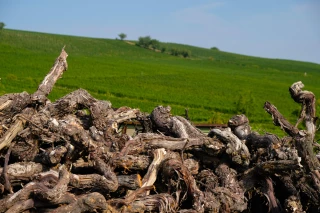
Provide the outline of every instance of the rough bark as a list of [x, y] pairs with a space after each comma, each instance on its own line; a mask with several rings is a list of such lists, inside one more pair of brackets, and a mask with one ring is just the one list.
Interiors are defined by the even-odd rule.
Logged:
[[73, 174], [72, 174], [70, 178], [70, 182], [69, 184], [74, 187], [80, 189], [92, 189], [96, 188], [102, 191], [108, 192], [110, 191], [114, 191], [114, 187], [113, 185], [114, 183], [109, 181], [106, 177], [98, 174], [79, 175]]
[[31, 99], [30, 94], [27, 93], [27, 92], [23, 92], [21, 93], [7, 94], [0, 97], [0, 112], [1, 123], [4, 123], [7, 119], [11, 120], [15, 115], [19, 113], [24, 109], [32, 102]]
[[[29, 162], [19, 162], [12, 164], [8, 165], [7, 170], [6, 172], [11, 183], [24, 181], [28, 181], [32, 180], [32, 176], [45, 170], [45, 166], [39, 163]], [[4, 170], [2, 169], [4, 168], [0, 168], [0, 173], [2, 174]]]
[[57, 80], [61, 77], [64, 71], [66, 71], [68, 67], [67, 60], [68, 55], [63, 48], [59, 56], [55, 61], [50, 71], [39, 86], [37, 90], [32, 96], [32, 100], [42, 104], [44, 104], [46, 100], [47, 95], [48, 96]]
[[274, 106], [268, 102], [266, 102], [264, 107], [267, 112], [272, 115], [274, 123], [279, 126], [283, 129], [291, 136], [294, 138], [295, 144], [298, 151], [299, 156], [302, 158], [302, 163], [307, 171], [312, 171], [317, 170], [320, 168], [320, 164], [316, 156], [313, 151], [313, 145], [312, 147], [314, 135], [311, 135], [308, 131], [308, 133], [301, 131], [296, 127], [290, 124], [280, 113], [275, 106]]
[[243, 140], [247, 138], [247, 137], [251, 132], [251, 127], [250, 127], [248, 118], [245, 115], [241, 114], [243, 115], [238, 115], [234, 116], [228, 121], [228, 125], [231, 129], [234, 134], [241, 140]]
[[[285, 204], [286, 211], [293, 208], [300, 211], [302, 205], [309, 206], [312, 211], [319, 211], [318, 205], [319, 205], [318, 199], [320, 194], [320, 189], [319, 185], [320, 181], [319, 168], [320, 170], [320, 164], [313, 150], [314, 139], [316, 130], [315, 123], [317, 119], [315, 116], [315, 97], [313, 93], [308, 91], [301, 91], [304, 86], [300, 81], [291, 85], [289, 91], [294, 101], [302, 104], [299, 118], [295, 126], [288, 122], [277, 109], [277, 108], [268, 102], [265, 103], [264, 108], [268, 113], [272, 115], [273, 121], [275, 125], [279, 126], [288, 134], [293, 138], [294, 145], [297, 150], [299, 164], [300, 166], [300, 158], [303, 169], [300, 173], [300, 179], [292, 177], [297, 184], [301, 195], [308, 197], [313, 203], [310, 205], [303, 202], [297, 193], [293, 193], [286, 199]], [[298, 127], [299, 123], [304, 120], [305, 122], [306, 130], [299, 130]], [[289, 184], [290, 187], [288, 191], [296, 191], [295, 187]], [[288, 177], [286, 182], [293, 183]], [[309, 175], [304, 175], [304, 173], [311, 174]]]
[[[157, 106], [150, 114], [126, 107], [113, 108], [110, 102], [94, 98], [86, 91], [81, 88], [51, 103], [47, 98], [55, 83], [67, 68], [67, 55], [63, 50], [54, 65], [34, 94], [23, 93], [0, 96], [0, 212], [164, 212], [320, 212], [320, 184], [319, 161], [313, 152], [316, 118], [315, 105], [315, 95], [311, 92], [302, 90], [303, 86], [301, 82], [294, 83], [289, 90], [293, 100], [302, 105], [297, 125], [290, 124], [273, 105], [266, 101], [265, 110], [272, 115], [274, 123], [282, 128], [290, 137], [281, 138], [269, 133], [262, 135], [252, 131], [248, 119], [245, 115], [235, 115], [228, 121], [228, 128], [216, 128], [211, 130], [208, 136], [199, 131], [189, 120], [179, 116], [172, 116], [170, 107]], [[134, 136], [129, 136], [119, 128], [129, 122], [134, 124], [141, 123], [141, 128], [137, 127]], [[299, 122], [305, 121], [306, 130], [300, 130]]]
[[[193, 199], [192, 203], [193, 203], [192, 207], [197, 211], [199, 212], [203, 212], [204, 210], [204, 196], [196, 184], [196, 182], [194, 178], [186, 166], [184, 166], [182, 162], [180, 160], [176, 159], [169, 159], [163, 163], [162, 168], [162, 172], [163, 178], [169, 180], [166, 182], [170, 183], [169, 188], [169, 193], [172, 193], [172, 191], [179, 191], [183, 190], [184, 192], [189, 194]], [[180, 183], [179, 184], [180, 180], [183, 180], [186, 188], [183, 189], [179, 187]], [[179, 202], [182, 202], [185, 198], [181, 197], [183, 198], [178, 198]], [[178, 188], [173, 188], [178, 185]], [[174, 177], [176, 173], [177, 177]]]
[[[316, 128], [315, 123], [317, 119], [316, 114], [316, 109], [315, 105], [316, 101], [315, 97], [313, 93], [309, 91], [304, 91], [301, 89], [305, 86], [304, 85], [301, 81], [293, 83], [289, 89], [291, 96], [295, 102], [300, 103], [302, 104], [299, 118], [295, 126], [296, 128], [302, 120], [305, 120], [305, 122], [307, 133], [314, 137], [315, 131], [316, 133]], [[313, 141], [314, 138], [309, 138]]]
[[187, 150], [193, 150], [198, 149], [203, 150], [213, 156], [218, 155], [225, 150], [225, 145], [221, 141], [213, 139], [208, 137], [192, 138], [174, 138], [153, 133], [143, 133], [138, 135], [132, 140], [128, 141], [125, 146], [121, 151], [122, 154], [137, 154], [146, 152], [149, 148], [155, 149], [160, 148], [164, 148], [168, 150], [178, 151]]
[[93, 158], [94, 164], [94, 168], [102, 174], [106, 179], [104, 180], [107, 184], [110, 191], [116, 191], [119, 185], [118, 184], [118, 180], [110, 164], [108, 164], [105, 162], [95, 154], [91, 153], [91, 157]]
[[[152, 163], [151, 163], [145, 176], [143, 177], [142, 182], [142, 187], [152, 186], [154, 183], [156, 181], [159, 169], [162, 162], [165, 158], [166, 152], [164, 148], [160, 148], [162, 149], [157, 149], [153, 151], [154, 158], [153, 159]], [[146, 195], [149, 195], [149, 193], [147, 190]]]
[[[145, 196], [145, 191], [149, 191], [152, 187], [148, 186], [150, 187], [144, 187], [139, 190], [136, 190], [135, 193], [130, 194], [127, 198], [123, 199], [113, 199], [108, 201], [108, 204], [114, 207], [115, 208], [113, 208], [115, 212], [128, 212], [132, 213], [137, 212], [172, 212], [172, 213], [177, 211], [178, 205], [175, 199], [170, 195], [166, 193], [162, 193], [153, 195], [149, 195]], [[144, 196], [139, 196], [142, 194]]]
[[250, 153], [247, 147], [238, 137], [233, 134], [229, 128], [225, 129], [227, 130], [213, 129], [211, 130], [209, 134], [217, 137], [226, 144], [227, 150], [226, 148], [226, 153], [229, 155], [231, 160], [235, 163], [239, 165], [248, 166], [250, 162]]
[[151, 162], [151, 160], [149, 156], [145, 155], [127, 155], [123, 156], [119, 154], [114, 157], [113, 156], [112, 163], [116, 168], [122, 168], [126, 170], [143, 170], [148, 168]]
[[24, 212], [34, 207], [34, 200], [32, 199], [28, 199], [28, 200], [17, 202], [16, 204], [6, 211], [6, 213], [15, 213]]
[[142, 179], [140, 175], [138, 174], [134, 174], [132, 175], [118, 175], [117, 177], [119, 185], [119, 186], [127, 188], [133, 190], [137, 189], [141, 187], [142, 187]]
[[169, 107], [157, 106], [152, 112], [150, 116], [151, 120], [152, 121], [154, 125], [155, 131], [159, 131], [166, 135], [181, 138], [192, 138], [201, 137], [205, 136], [201, 131], [192, 125], [191, 124], [188, 120], [180, 116], [171, 116], [170, 112], [172, 107], [168, 106]]
[[24, 125], [23, 125], [25, 121], [23, 119], [17, 118], [17, 119], [12, 126], [8, 129], [4, 135], [0, 140], [0, 150], [4, 148], [5, 147], [9, 146], [14, 138], [16, 137], [19, 132], [23, 130]]
[[77, 213], [98, 211], [107, 210], [108, 208], [106, 200], [103, 195], [100, 194], [96, 192], [78, 197], [75, 201], [67, 205], [58, 207], [53, 211], [51, 212], [56, 213], [67, 213], [72, 212]]

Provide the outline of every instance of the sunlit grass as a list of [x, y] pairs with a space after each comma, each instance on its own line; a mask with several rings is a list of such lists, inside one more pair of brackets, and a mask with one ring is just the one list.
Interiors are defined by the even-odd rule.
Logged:
[[[299, 105], [292, 101], [288, 92], [288, 88], [292, 83], [300, 80], [306, 85], [306, 89], [314, 92], [320, 98], [320, 64], [293, 61], [258, 58], [184, 45], [165, 43], [166, 49], [174, 48], [187, 49], [192, 52], [192, 57], [186, 59], [144, 49], [119, 40], [87, 38], [8, 30], [3, 30], [0, 34], [0, 96], [6, 93], [26, 91], [30, 93], [34, 92], [39, 84], [50, 69], [55, 59], [59, 54], [62, 47], [66, 44], [66, 50], [69, 55], [68, 60], [69, 68], [58, 81], [49, 97], [54, 100], [78, 88], [84, 88], [97, 98], [110, 100], [114, 107], [126, 106], [138, 108], [149, 113], [156, 105], [171, 105], [173, 114], [183, 115], [185, 107], [189, 109], [189, 115], [192, 121], [198, 123], [205, 123], [216, 120], [226, 123], [229, 118], [240, 111], [236, 103], [241, 101], [248, 106], [247, 114], [253, 127], [262, 131], [275, 131], [270, 116], [263, 111], [263, 103], [268, 100], [278, 108], [291, 122], [295, 122]], [[213, 119], [214, 115], [220, 118]], [[320, 103], [316, 102], [319, 109]]]

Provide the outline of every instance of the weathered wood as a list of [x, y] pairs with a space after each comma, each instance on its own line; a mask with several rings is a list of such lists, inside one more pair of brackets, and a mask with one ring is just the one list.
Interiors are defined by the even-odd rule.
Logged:
[[36, 157], [39, 152], [39, 143], [40, 145], [38, 138], [36, 138], [31, 134], [29, 126], [23, 129], [25, 130], [20, 131], [17, 136], [14, 140], [14, 142], [11, 147], [12, 151], [12, 158], [14, 159], [18, 159], [18, 161], [30, 162], [35, 160]]
[[243, 115], [238, 115], [234, 116], [228, 121], [228, 125], [231, 129], [234, 134], [241, 140], [243, 140], [247, 138], [247, 137], [251, 132], [251, 127], [250, 127], [248, 118], [245, 115], [241, 114]]
[[129, 208], [126, 208], [127, 212], [163, 212], [172, 213], [176, 212], [176, 210], [178, 206], [175, 200], [171, 195], [163, 193], [152, 195], [141, 197], [139, 198], [134, 201]]
[[[315, 98], [312, 92], [302, 90], [304, 85], [300, 82], [294, 83], [289, 89], [293, 100], [302, 105], [299, 119], [295, 126], [286, 120], [274, 106], [266, 101], [265, 110], [271, 114], [275, 124], [280, 126], [290, 137], [281, 138], [269, 133], [262, 135], [251, 131], [248, 118], [244, 115], [233, 116], [228, 122], [228, 128], [214, 128], [207, 137], [186, 118], [170, 115], [171, 107], [157, 106], [150, 115], [128, 107], [112, 108], [111, 102], [96, 99], [83, 89], [77, 90], [52, 103], [47, 97], [57, 80], [67, 68], [67, 55], [63, 50], [54, 65], [34, 94], [23, 93], [0, 96], [0, 167], [0, 212], [110, 212], [284, 212], [320, 212], [320, 182], [319, 161], [313, 152], [316, 119], [315, 106]], [[135, 124], [140, 122], [142, 129], [137, 128], [133, 137], [127, 135], [119, 128], [131, 121]], [[305, 120], [306, 130], [299, 130], [298, 123]]]
[[73, 174], [70, 178], [70, 185], [76, 188], [83, 189], [85, 189], [90, 188], [90, 189], [94, 188], [98, 188], [101, 190], [110, 191], [109, 187], [110, 187], [108, 180], [103, 176], [101, 175], [96, 174], [80, 175]]
[[6, 155], [5, 156], [5, 160], [3, 169], [2, 174], [2, 176], [4, 180], [4, 189], [8, 191], [9, 193], [13, 193], [11, 186], [11, 184], [9, 180], [8, 175], [7, 173], [9, 160], [11, 152], [11, 148], [9, 148]]
[[282, 115], [277, 109], [277, 108], [268, 102], [266, 102], [264, 107], [267, 112], [272, 115], [274, 123], [274, 124], [279, 126], [283, 129], [291, 136], [294, 138], [295, 144], [298, 151], [299, 156], [302, 158], [302, 163], [308, 171], [318, 170], [320, 168], [320, 164], [316, 156], [313, 151], [313, 145], [312, 147], [314, 137], [315, 136], [309, 133], [304, 133], [303, 131], [299, 131], [298, 128], [290, 124]]
[[[160, 148], [153, 151], [153, 155], [154, 157], [152, 163], [151, 163], [145, 176], [143, 177], [142, 182], [142, 187], [151, 186], [153, 185], [157, 178], [158, 173], [160, 166], [160, 165], [165, 158], [166, 152], [164, 148]], [[149, 192], [146, 192], [146, 195], [149, 195]]]
[[213, 129], [209, 132], [213, 135], [216, 136], [222, 141], [226, 144], [227, 147], [226, 152], [230, 157], [233, 162], [239, 164], [239, 165], [248, 166], [250, 162], [250, 153], [247, 147], [238, 137], [233, 134], [229, 128], [228, 128], [224, 130], [218, 129]]
[[0, 183], [0, 193], [1, 195], [4, 191], [4, 185]]
[[154, 186], [144, 186], [134, 191], [128, 191], [128, 192], [124, 198], [125, 199], [116, 199], [112, 201], [113, 200], [109, 201], [114, 204], [119, 203], [117, 204], [122, 204], [127, 206], [131, 204], [135, 200], [140, 197], [146, 196], [149, 191], [150, 193], [150, 190], [154, 190], [155, 189]]
[[268, 102], [265, 102], [264, 107], [265, 110], [271, 115], [272, 115], [273, 122], [276, 126], [280, 126], [286, 133], [293, 137], [295, 137], [299, 135], [299, 129], [296, 127], [290, 124], [277, 109], [275, 106]]
[[[27, 107], [27, 105], [34, 101], [39, 103], [44, 104], [48, 95], [51, 91], [53, 87], [57, 80], [67, 68], [67, 64], [66, 59], [68, 55], [63, 48], [60, 55], [56, 60], [48, 75], [45, 78], [39, 86], [37, 91], [33, 94], [31, 96], [26, 93], [18, 94], [14, 94], [10, 96], [0, 97], [0, 107], [3, 109], [0, 111], [7, 110], [13, 111], [17, 114]], [[25, 119], [21, 119], [24, 117], [23, 114], [16, 118], [15, 122], [0, 140], [0, 150], [9, 145], [19, 131], [23, 130], [23, 126], [26, 121]]]
[[90, 212], [98, 211], [107, 210], [108, 208], [106, 200], [102, 194], [95, 192], [88, 194], [79, 197], [73, 202], [67, 205], [56, 208], [52, 213], [67, 213], [71, 212], [75, 213]]
[[141, 187], [142, 187], [142, 179], [140, 175], [138, 174], [134, 174], [132, 175], [117, 175], [117, 179], [118, 179], [119, 186], [127, 188], [133, 190], [137, 189]]
[[94, 166], [94, 168], [98, 171], [106, 178], [104, 181], [108, 187], [109, 191], [111, 191], [112, 192], [117, 190], [119, 185], [118, 184], [118, 180], [115, 173], [114, 173], [112, 168], [111, 165], [110, 165], [106, 163], [94, 153], [91, 153], [91, 157], [93, 158]]
[[198, 174], [199, 170], [199, 162], [191, 158], [187, 158], [189, 159], [183, 160], [184, 167], [185, 165], [191, 173], [193, 175], [194, 175]]
[[155, 130], [157, 131], [157, 130], [161, 132], [166, 135], [181, 138], [189, 138], [204, 137], [205, 135], [198, 129], [192, 125], [190, 123], [188, 120], [180, 116], [171, 116], [170, 111], [171, 111], [171, 107], [169, 106], [165, 107], [161, 106], [157, 106], [152, 112], [150, 116], [152, 122], [153, 122]]
[[207, 137], [191, 138], [175, 138], [167, 136], [160, 135], [153, 133], [141, 133], [131, 140], [127, 142], [125, 146], [121, 151], [122, 155], [129, 154], [138, 154], [143, 153], [150, 149], [164, 148], [168, 150], [178, 151], [187, 150], [195, 150], [199, 149], [205, 151], [211, 155], [215, 156], [225, 151], [225, 145], [221, 141], [211, 138]]
[[247, 146], [250, 146], [251, 149], [263, 148], [267, 148], [271, 149], [273, 147], [280, 147], [281, 145], [281, 141], [279, 137], [273, 134], [268, 134], [268, 133], [264, 135], [259, 135], [258, 133], [254, 132], [253, 132], [247, 136], [246, 141]]
[[[8, 165], [7, 170], [8, 179], [9, 179], [11, 183], [22, 181], [28, 181], [32, 180], [32, 176], [43, 171], [44, 171], [45, 167], [41, 164], [40, 163], [28, 162], [17, 162], [19, 163], [10, 164]], [[0, 169], [0, 173], [3, 173], [3, 169], [1, 167]]]
[[46, 141], [53, 143], [62, 140], [66, 142], [69, 142], [78, 146], [84, 146], [82, 147], [93, 148], [98, 146], [91, 137], [89, 131], [84, 129], [84, 128], [81, 124], [81, 120], [74, 115], [69, 114], [58, 120], [56, 119], [41, 113], [36, 116], [32, 117], [31, 122], [32, 122], [31, 129], [32, 133], [39, 135], [40, 139]]
[[[74, 112], [79, 109], [85, 108], [89, 109], [91, 107], [99, 101], [90, 95], [86, 90], [82, 89], [78, 89], [70, 93], [59, 99], [53, 103], [50, 103], [45, 106], [45, 109], [50, 112], [51, 117], [52, 116], [63, 116], [67, 114], [70, 114]], [[111, 103], [106, 101], [105, 102], [104, 101], [106, 110], [111, 108]]]
[[35, 160], [38, 162], [41, 162], [46, 165], [57, 165], [61, 160], [64, 155], [67, 151], [67, 148], [63, 146], [58, 146], [51, 149], [49, 149], [42, 153], [37, 157], [39, 158]]
[[295, 102], [299, 103], [303, 104], [302, 105], [299, 118], [295, 126], [296, 128], [302, 120], [305, 120], [305, 123], [308, 134], [312, 135], [313, 137], [313, 138], [310, 139], [313, 141], [316, 129], [315, 123], [317, 119], [316, 114], [316, 109], [315, 105], [316, 101], [315, 97], [313, 93], [309, 91], [304, 91], [301, 89], [305, 86], [304, 85], [301, 81], [297, 82], [294, 82], [289, 89], [291, 96]]
[[92, 168], [94, 166], [94, 162], [90, 161], [89, 162], [87, 161], [83, 161], [85, 160], [81, 158], [72, 163], [72, 169], [74, 170], [78, 170]]
[[0, 207], [1, 205], [0, 212], [6, 212], [6, 211], [17, 203], [20, 202], [24, 202], [22, 201], [28, 200], [32, 192], [39, 187], [39, 185], [33, 182], [29, 182], [24, 188], [15, 193], [8, 196], [3, 199], [0, 200]]
[[20, 93], [8, 94], [1, 96], [0, 97], [0, 115], [1, 123], [6, 120], [8, 119], [12, 119], [13, 117], [19, 113], [29, 105], [32, 101], [30, 96], [31, 95], [26, 92], [24, 92]]
[[141, 112], [137, 109], [132, 109], [128, 107], [123, 107], [116, 109], [118, 110], [112, 110], [110, 102], [100, 101], [95, 103], [90, 107], [91, 117], [92, 117], [94, 126], [99, 130], [110, 134], [117, 133], [118, 129], [118, 124], [132, 119], [137, 117], [137, 115]]
[[[67, 68], [67, 61], [66, 63], [67, 54], [63, 49], [60, 55], [56, 60], [48, 75], [47, 75], [43, 81], [39, 86], [36, 92], [30, 96], [25, 93], [13, 95], [12, 94], [13, 98], [7, 97], [1, 97], [1, 101], [5, 102], [0, 105], [2, 110], [10, 108], [10, 110], [15, 112], [19, 111], [21, 112], [31, 101], [35, 101], [42, 104], [46, 101], [46, 98], [51, 91], [54, 85], [57, 80]], [[0, 140], [0, 150], [9, 145], [11, 142], [20, 131], [25, 127], [23, 126], [26, 121], [24, 118], [23, 114], [16, 118], [15, 122]], [[12, 109], [11, 105], [17, 105]]]
[[67, 191], [67, 187], [69, 183], [70, 179], [70, 175], [68, 171], [66, 169], [64, 165], [60, 167], [59, 175], [59, 179], [57, 183], [52, 189], [48, 189], [47, 187], [43, 185], [38, 189], [34, 190], [35, 195], [40, 199], [48, 201], [57, 204], [65, 202], [65, 198], [64, 200]]
[[245, 185], [243, 187], [247, 189], [247, 190], [253, 187], [254, 187], [255, 181], [259, 181], [252, 176], [254, 176], [258, 174], [267, 175], [279, 174], [284, 173], [287, 171], [295, 170], [300, 168], [298, 163], [297, 160], [279, 160], [277, 161], [267, 161], [256, 165], [256, 166], [249, 169], [244, 172], [242, 178], [241, 184]]
[[26, 121], [20, 118], [17, 118], [13, 125], [8, 129], [4, 135], [0, 140], [0, 150], [7, 146], [9, 146], [14, 138], [16, 137], [19, 132], [23, 130], [24, 126], [24, 122]]
[[299, 213], [306, 212], [303, 209], [303, 207], [301, 203], [299, 198], [295, 196], [290, 196], [289, 198], [285, 200], [284, 204], [284, 208], [285, 212], [295, 212]]
[[199, 184], [199, 188], [203, 190], [201, 191], [209, 191], [209, 192], [215, 188], [219, 186], [219, 179], [217, 175], [211, 170], [205, 169], [207, 170], [203, 170], [195, 177], [197, 177], [197, 181]]
[[[143, 187], [131, 194], [124, 199], [112, 199], [107, 201], [109, 205], [113, 206], [116, 212], [126, 212], [130, 213], [139, 212], [164, 212], [173, 213], [177, 211], [178, 205], [175, 199], [170, 195], [166, 193], [161, 193], [153, 195], [149, 195], [145, 196], [145, 191], [148, 191], [154, 187], [146, 186], [148, 187]], [[142, 194], [144, 196], [139, 196]]]
[[152, 133], [153, 131], [153, 124], [151, 120], [150, 115], [148, 113], [140, 112], [141, 113], [137, 114], [137, 121], [139, 121], [142, 127], [142, 130], [139, 130], [143, 133]]
[[237, 178], [237, 173], [236, 171], [225, 164], [221, 164], [216, 168], [215, 172], [219, 178], [220, 185], [214, 189], [213, 189], [216, 199], [220, 200], [221, 205], [222, 204], [220, 208], [225, 212], [227, 211], [227, 210], [231, 212], [234, 211], [242, 211], [246, 209], [247, 209], [247, 202], [245, 197], [244, 194], [245, 191], [240, 184]]
[[268, 198], [269, 204], [269, 212], [275, 213], [279, 213], [281, 212], [281, 208], [279, 203], [276, 197], [275, 196], [274, 188], [273, 186], [272, 179], [269, 177], [267, 177], [264, 181], [264, 186], [262, 188], [262, 193]]
[[42, 103], [46, 100], [45, 97], [47, 97], [53, 88], [54, 85], [58, 79], [62, 76], [63, 72], [67, 70], [68, 66], [66, 59], [67, 59], [68, 55], [63, 48], [59, 56], [55, 61], [50, 71], [39, 86], [37, 90], [32, 96], [33, 101], [36, 101]]
[[9, 99], [10, 94], [2, 96], [0, 98], [0, 111], [2, 111], [10, 105], [13, 101]]
[[6, 213], [15, 213], [24, 212], [34, 207], [34, 200], [32, 199], [27, 199], [29, 200], [20, 201], [16, 203], [16, 204], [6, 211]]
[[[177, 191], [184, 190], [184, 192], [186, 192], [193, 198], [192, 205], [195, 210], [199, 212], [203, 212], [204, 210], [203, 203], [204, 205], [204, 197], [203, 192], [201, 192], [196, 184], [196, 182], [194, 178], [188, 169], [183, 164], [180, 160], [174, 159], [167, 159], [162, 165], [162, 174], [163, 178], [168, 180], [168, 183], [170, 183], [169, 188], [174, 189], [174, 187], [180, 186], [179, 181], [183, 180], [186, 185], [186, 189], [177, 188], [173, 191]], [[180, 201], [178, 202], [182, 202], [184, 198], [183, 197], [178, 199]], [[179, 177], [174, 177], [177, 175]], [[171, 193], [171, 190], [168, 192]]]

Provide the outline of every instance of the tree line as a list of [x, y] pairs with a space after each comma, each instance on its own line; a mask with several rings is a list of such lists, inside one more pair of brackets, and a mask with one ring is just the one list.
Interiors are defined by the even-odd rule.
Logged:
[[136, 44], [137, 46], [149, 49], [155, 50], [159, 50], [163, 53], [168, 53], [174, 56], [182, 56], [185, 58], [190, 57], [191, 55], [191, 51], [189, 50], [176, 48], [172, 48], [168, 50], [167, 49], [166, 47], [162, 46], [161, 47], [161, 42], [156, 39], [152, 39], [150, 36], [147, 36], [143, 37], [139, 37], [138, 41]]
[[[161, 42], [159, 40], [151, 38], [151, 36], [141, 36], [140, 38], [139, 36], [137, 43], [136, 41], [136, 46], [157, 51], [157, 50], [163, 53], [167, 53], [174, 56], [181, 56], [185, 58], [186, 58], [191, 56], [191, 52], [190, 50], [175, 48], [171, 48], [167, 50], [167, 49], [165, 46], [161, 46]], [[127, 36], [126, 34], [122, 33], [118, 34], [120, 40], [124, 40]]]

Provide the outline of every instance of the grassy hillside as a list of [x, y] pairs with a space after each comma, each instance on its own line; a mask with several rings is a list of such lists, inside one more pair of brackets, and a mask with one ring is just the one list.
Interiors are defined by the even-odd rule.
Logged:
[[[2, 30], [0, 34], [0, 95], [7, 93], [26, 91], [31, 93], [35, 91], [38, 85], [50, 69], [55, 59], [59, 54], [62, 47], [66, 44], [66, 50], [69, 55], [68, 60], [69, 68], [55, 86], [50, 98], [54, 100], [78, 88], [84, 88], [97, 98], [110, 100], [114, 107], [127, 106], [139, 108], [143, 111], [150, 112], [156, 105], [171, 105], [174, 114], [183, 114], [185, 108], [189, 108], [189, 115], [195, 123], [226, 123], [231, 116], [245, 111], [255, 129], [263, 131], [274, 131], [270, 116], [263, 111], [263, 104], [267, 100], [274, 104], [291, 122], [295, 122], [299, 106], [292, 101], [288, 92], [288, 87], [294, 82], [301, 80], [305, 85], [307, 90], [313, 91], [317, 97], [320, 97], [320, 65], [312, 63], [284, 60], [253, 57], [185, 45], [166, 43], [161, 44], [168, 49], [172, 48], [189, 49], [192, 53], [192, 57], [186, 59], [144, 49], [119, 40], [87, 38], [57, 35], [11, 30]], [[320, 111], [319, 100], [317, 106]]]

